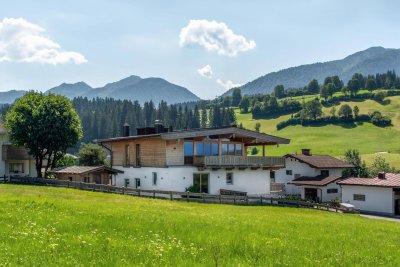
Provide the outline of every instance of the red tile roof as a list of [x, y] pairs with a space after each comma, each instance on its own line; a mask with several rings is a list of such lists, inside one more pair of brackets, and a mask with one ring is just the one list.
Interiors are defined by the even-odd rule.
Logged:
[[350, 168], [354, 167], [353, 165], [349, 164], [346, 162], [333, 157], [328, 155], [315, 155], [293, 154], [288, 154], [284, 156], [287, 157], [293, 158], [314, 168], [321, 169], [326, 168], [330, 169], [335, 168]]
[[338, 182], [339, 185], [353, 185], [366, 186], [387, 187], [393, 188], [394, 187], [400, 187], [400, 174], [390, 173], [386, 173], [385, 175], [385, 179], [381, 179], [377, 177], [371, 178], [348, 178]]
[[99, 171], [103, 171], [113, 173], [123, 173], [123, 171], [104, 166], [70, 166], [66, 167], [62, 167], [52, 170], [51, 173], [60, 174], [84, 174]]
[[319, 175], [319, 176], [312, 177], [308, 177], [304, 176], [297, 178], [289, 182], [289, 184], [300, 185], [305, 185], [320, 186], [324, 186], [329, 184], [339, 179], [341, 179], [341, 177], [337, 176], [323, 176]]

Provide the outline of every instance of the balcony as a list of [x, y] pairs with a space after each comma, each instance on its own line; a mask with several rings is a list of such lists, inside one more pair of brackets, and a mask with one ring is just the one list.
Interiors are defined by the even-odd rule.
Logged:
[[245, 156], [207, 156], [203, 157], [193, 157], [193, 165], [200, 167], [209, 167], [213, 168], [226, 167], [251, 167], [255, 168], [259, 167], [266, 168], [281, 168], [285, 167], [285, 158], [281, 157], [263, 157], [249, 156], [251, 157]]

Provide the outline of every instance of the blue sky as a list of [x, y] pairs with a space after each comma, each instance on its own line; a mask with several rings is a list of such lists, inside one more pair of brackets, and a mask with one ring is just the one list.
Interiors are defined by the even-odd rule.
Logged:
[[[143, 77], [160, 77], [189, 89], [202, 98], [212, 98], [225, 92], [230, 84], [242, 84], [270, 72], [293, 66], [342, 58], [352, 53], [373, 46], [383, 46], [389, 48], [400, 48], [400, 20], [398, 16], [400, 9], [400, 2], [391, 1], [177, 1], [27, 1], [14, 0], [1, 3], [0, 20], [3, 30], [0, 25], [0, 91], [15, 89], [27, 89], [44, 90], [65, 82], [69, 83], [83, 81], [94, 87], [121, 79], [133, 74]], [[216, 47], [209, 47], [215, 40], [201, 39], [207, 33], [220, 42]], [[30, 37], [21, 43], [21, 31]], [[181, 30], [186, 27], [188, 33], [180, 39]], [[18, 23], [18, 28], [11, 27], [9, 23]], [[208, 65], [204, 70], [202, 76], [198, 70]], [[33, 49], [30, 40], [38, 43]], [[24, 50], [34, 49], [31, 55]]]

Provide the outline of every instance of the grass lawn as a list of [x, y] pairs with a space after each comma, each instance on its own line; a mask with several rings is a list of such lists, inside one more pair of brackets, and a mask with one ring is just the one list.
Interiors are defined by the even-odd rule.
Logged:
[[[357, 102], [345, 102], [353, 107], [357, 105], [360, 109], [361, 114], [377, 110], [392, 118], [393, 127], [381, 128], [368, 123], [349, 125], [329, 125], [317, 127], [289, 126], [277, 132], [276, 127], [277, 123], [288, 119], [291, 115], [286, 115], [270, 119], [260, 119], [256, 120], [252, 119], [251, 114], [240, 114], [237, 109], [236, 114], [238, 123], [242, 123], [245, 128], [253, 129], [258, 121], [261, 125], [260, 131], [266, 133], [275, 135], [291, 139], [290, 145], [282, 145], [279, 147], [268, 147], [267, 152], [268, 155], [282, 155], [289, 153], [300, 152], [301, 148], [311, 148], [314, 153], [329, 154], [335, 156], [342, 156], [347, 149], [358, 149], [361, 154], [365, 155], [365, 159], [368, 163], [373, 158], [368, 155], [380, 152], [390, 152], [388, 159], [394, 165], [399, 166], [400, 152], [400, 95], [386, 98], [390, 100], [390, 104], [384, 105], [372, 100], [368, 100]], [[324, 108], [322, 112], [329, 114], [330, 108]], [[335, 108], [339, 111], [339, 105]], [[261, 155], [261, 149], [258, 154]]]
[[390, 165], [394, 167], [398, 170], [400, 170], [400, 154], [388, 153], [377, 153], [373, 154], [366, 154], [362, 155], [362, 159], [366, 161], [367, 165], [372, 163], [375, 157], [378, 155], [384, 158]]
[[378, 266], [399, 266], [400, 223], [370, 219], [354, 215], [339, 214], [305, 209], [273, 207], [253, 207], [203, 204], [141, 198], [57, 188], [9, 185], [0, 185], [0, 266], [125, 266], [132, 265], [155, 266], [304, 266]]

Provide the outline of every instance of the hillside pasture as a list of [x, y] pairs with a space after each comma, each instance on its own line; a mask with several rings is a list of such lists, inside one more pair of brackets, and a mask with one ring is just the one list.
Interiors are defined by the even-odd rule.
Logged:
[[365, 218], [358, 215], [342, 214], [306, 209], [275, 207], [255, 207], [205, 204], [141, 198], [60, 188], [8, 185], [0, 185], [0, 265], [5, 266], [183, 266], [334, 266], [342, 265], [347, 266], [398, 266], [400, 262], [398, 247], [400, 240], [400, 223]]

